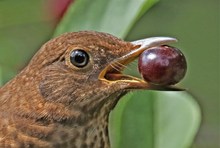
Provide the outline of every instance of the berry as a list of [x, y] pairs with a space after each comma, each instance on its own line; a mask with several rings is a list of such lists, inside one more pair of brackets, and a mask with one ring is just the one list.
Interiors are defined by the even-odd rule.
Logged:
[[139, 57], [138, 66], [139, 71], [142, 76], [144, 80], [151, 84], [156, 85], [172, 85], [178, 83], [185, 75], [187, 67], [186, 60], [182, 52], [178, 49], [170, 46], [164, 45], [163, 46], [153, 47], [144, 51]]

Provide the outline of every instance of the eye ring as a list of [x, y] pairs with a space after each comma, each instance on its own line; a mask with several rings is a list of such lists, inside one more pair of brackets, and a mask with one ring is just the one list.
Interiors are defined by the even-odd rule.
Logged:
[[79, 68], [83, 68], [84, 67], [88, 64], [89, 60], [89, 56], [87, 52], [84, 50], [80, 49], [76, 49], [72, 51], [71, 50], [70, 56], [70, 60], [71, 64]]

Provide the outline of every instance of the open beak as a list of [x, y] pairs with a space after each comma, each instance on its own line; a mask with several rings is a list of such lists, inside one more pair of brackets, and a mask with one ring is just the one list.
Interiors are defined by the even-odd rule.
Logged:
[[125, 83], [129, 85], [128, 88], [139, 89], [159, 90], [183, 90], [174, 86], [161, 86], [149, 84], [149, 83], [139, 78], [138, 78], [128, 75], [123, 74], [122, 71], [126, 66], [128, 64], [133, 61], [144, 51], [149, 48], [162, 45], [166, 45], [170, 43], [177, 42], [177, 39], [169, 37], [150, 37], [152, 38], [148, 38], [131, 42], [131, 44], [133, 44], [135, 48], [128, 53], [123, 56], [116, 59], [110, 63], [103, 69], [99, 75], [99, 79], [103, 81], [107, 81], [109, 83], [116, 83], [120, 82]]

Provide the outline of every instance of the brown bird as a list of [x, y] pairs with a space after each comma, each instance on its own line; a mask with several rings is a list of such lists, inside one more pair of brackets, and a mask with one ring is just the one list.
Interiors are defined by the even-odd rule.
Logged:
[[108, 118], [109, 114], [121, 97], [131, 90], [136, 89], [160, 89], [162, 88], [150, 86], [146, 81], [121, 73], [125, 66], [136, 58], [147, 48], [172, 42], [176, 39], [165, 37], [160, 37], [150, 38], [133, 42], [126, 42], [115, 37], [109, 34], [89, 31], [81, 31], [83, 32], [67, 33], [49, 41], [43, 45], [30, 62], [16, 77], [0, 88], [0, 148], [49, 147], [96, 148], [110, 148], [108, 132]]

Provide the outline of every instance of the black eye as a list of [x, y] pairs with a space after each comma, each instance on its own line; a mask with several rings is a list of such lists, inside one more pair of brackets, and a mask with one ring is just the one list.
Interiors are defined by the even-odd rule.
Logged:
[[87, 66], [86, 65], [88, 64], [89, 60], [89, 56], [84, 50], [78, 49], [77, 50], [73, 50], [70, 56], [70, 61], [74, 66], [82, 68], [81, 67]]

